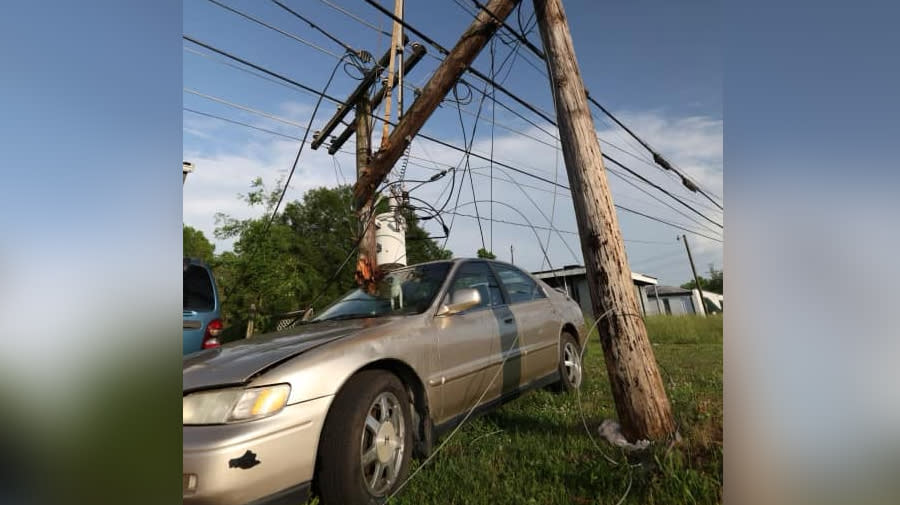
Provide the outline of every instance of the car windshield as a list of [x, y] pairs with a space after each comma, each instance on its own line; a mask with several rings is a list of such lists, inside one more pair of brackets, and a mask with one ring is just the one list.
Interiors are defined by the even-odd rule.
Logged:
[[390, 272], [377, 285], [377, 289], [374, 296], [360, 289], [355, 289], [336, 301], [315, 318], [312, 322], [331, 320], [386, 316], [387, 315], [418, 314], [424, 312], [431, 304], [445, 279], [450, 266], [450, 263], [431, 263]]

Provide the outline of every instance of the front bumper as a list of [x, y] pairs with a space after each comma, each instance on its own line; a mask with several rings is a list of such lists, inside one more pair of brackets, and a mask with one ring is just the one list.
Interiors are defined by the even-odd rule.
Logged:
[[303, 503], [301, 495], [308, 496], [309, 484], [312, 481], [319, 438], [333, 396], [329, 396], [285, 407], [280, 413], [268, 418], [229, 425], [183, 426], [183, 503], [187, 505], [272, 505], [284, 503], [293, 504]]

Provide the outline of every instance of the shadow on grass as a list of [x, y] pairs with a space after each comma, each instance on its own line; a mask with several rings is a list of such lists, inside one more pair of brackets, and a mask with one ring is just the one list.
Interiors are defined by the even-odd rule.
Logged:
[[584, 428], [581, 423], [562, 423], [558, 420], [548, 418], [537, 413], [526, 413], [509, 410], [500, 410], [484, 415], [484, 420], [508, 432], [515, 433], [522, 433], [542, 435], [551, 438], [576, 434], [584, 435]]

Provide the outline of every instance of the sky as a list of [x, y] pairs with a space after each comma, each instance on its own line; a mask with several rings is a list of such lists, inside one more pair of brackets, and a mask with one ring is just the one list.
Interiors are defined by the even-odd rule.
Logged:
[[[723, 148], [722, 65], [718, 2], [611, 1], [601, 4], [568, 0], [564, 3], [585, 85], [594, 97], [664, 156], [714, 195], [723, 196]], [[261, 214], [262, 209], [250, 209], [238, 197], [257, 176], [271, 189], [287, 175], [316, 104], [315, 96], [235, 68], [241, 66], [185, 40], [183, 50], [183, 158], [196, 166], [183, 188], [183, 223], [202, 230], [221, 253], [232, 243], [214, 238], [216, 212], [244, 218]], [[459, 167], [455, 182], [450, 175], [413, 191], [411, 195], [435, 204], [445, 203], [451, 185], [463, 193], [448, 200], [445, 218], [452, 231], [446, 245], [457, 256], [472, 256], [483, 245], [508, 262], [512, 245], [516, 264], [532, 271], [583, 263], [571, 197], [566, 190], [473, 157], [470, 161], [472, 179], [462, 180], [465, 155], [418, 137], [410, 149], [405, 178], [423, 180], [448, 167]], [[183, 1], [183, 31], [187, 35], [317, 89], [324, 88], [344, 48], [272, 2], [219, 0], [225, 4], [290, 34], [275, 32], [207, 0]], [[488, 99], [481, 103], [485, 84], [466, 74], [470, 87], [458, 86], [459, 106], [450, 95], [423, 127], [422, 132], [460, 147], [471, 140], [475, 118], [479, 117], [471, 151], [488, 156], [493, 147], [494, 159], [569, 186], [554, 127], [498, 91], [496, 99], [531, 120], [530, 124]], [[609, 172], [614, 202], [708, 236], [686, 233], [701, 276], [712, 266], [722, 269], [723, 247], [722, 230], [663, 194], [629, 176], [627, 181]], [[683, 242], [676, 240], [684, 231], [620, 210], [617, 214], [632, 270], [658, 278], [661, 284], [678, 285], [692, 278]], [[379, 57], [387, 48], [389, 38], [375, 28], [390, 31], [390, 20], [362, 0], [292, 0], [284, 3], [344, 43]], [[679, 197], [716, 222], [723, 223], [723, 213], [703, 197], [685, 190], [676, 177], [651, 164], [648, 152], [595, 109], [595, 123], [603, 151]], [[542, 63], [524, 48], [512, 57], [508, 36], [493, 43], [495, 68], [507, 60], [495, 79], [514, 93], [554, 117], [549, 85]], [[324, 147], [314, 151], [305, 146], [285, 200], [299, 199], [310, 188], [354, 182], [353, 139], [332, 158]], [[472, 1], [406, 1], [406, 21], [448, 49], [471, 22]], [[408, 108], [414, 88], [422, 86], [438, 64], [438, 51], [425, 43], [429, 55], [406, 77], [405, 101]], [[355, 88], [354, 70], [339, 67], [327, 93], [343, 99]], [[324, 99], [311, 126], [314, 131], [322, 127], [337, 107]], [[526, 1], [508, 20], [513, 27], [532, 18], [532, 3]], [[488, 75], [491, 70], [491, 45], [481, 52], [474, 66]], [[326, 4], [330, 3], [351, 12], [373, 27], [355, 20]], [[480, 231], [475, 215], [518, 224], [483, 221]], [[540, 47], [540, 35], [535, 25], [528, 38]], [[433, 236], [444, 235], [438, 225], [424, 224]], [[374, 145], [380, 144], [381, 124], [376, 122]], [[227, 122], [204, 114], [219, 116], [245, 125]], [[410, 32], [410, 41], [425, 42]]]

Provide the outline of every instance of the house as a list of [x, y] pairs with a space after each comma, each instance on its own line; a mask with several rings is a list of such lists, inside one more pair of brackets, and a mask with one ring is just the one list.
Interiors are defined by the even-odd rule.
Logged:
[[[697, 289], [690, 290], [672, 286], [659, 285], [644, 289], [649, 303], [645, 311], [646, 315], [663, 314], [678, 315], [699, 313], [700, 295]], [[723, 295], [710, 292], [703, 292], [703, 298], [707, 300], [707, 307], [712, 306], [718, 311], [723, 311]]]
[[[532, 274], [552, 287], [561, 289], [568, 293], [571, 298], [578, 302], [585, 315], [593, 314], [586, 276], [586, 268], [578, 265], [571, 265], [558, 269], [534, 272]], [[635, 294], [639, 301], [642, 314], [650, 314], [648, 306], [650, 302], [647, 295], [647, 288], [651, 286], [655, 287], [658, 283], [657, 279], [640, 273], [632, 272]]]

